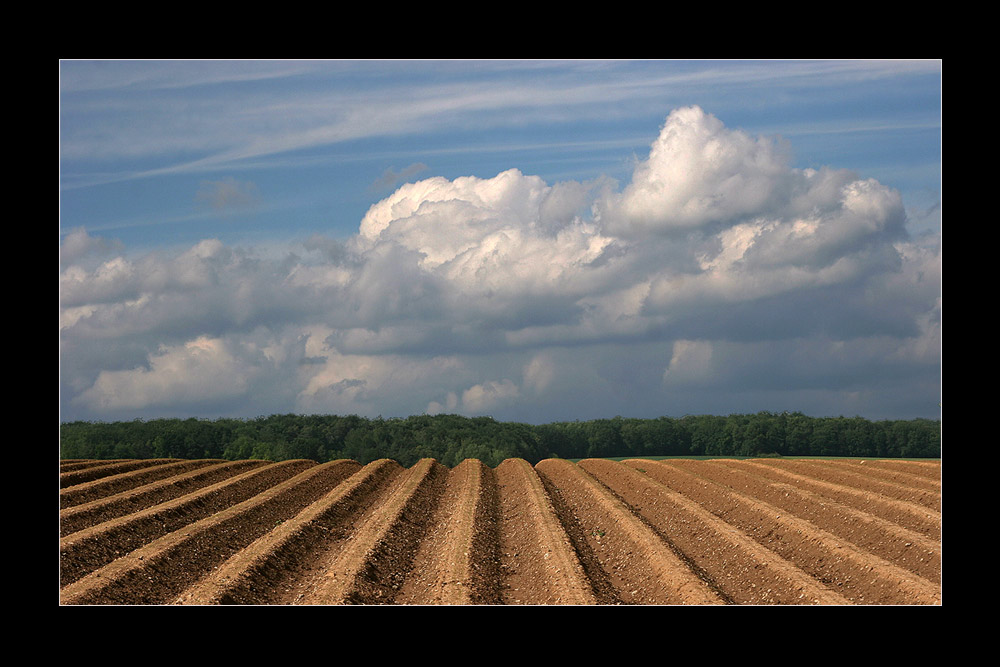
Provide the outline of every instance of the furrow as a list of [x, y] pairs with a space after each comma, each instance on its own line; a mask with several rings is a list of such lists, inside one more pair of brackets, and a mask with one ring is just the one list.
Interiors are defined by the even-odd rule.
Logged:
[[253, 497], [307, 469], [317, 465], [314, 461], [294, 460], [280, 463], [272, 463], [170, 501], [79, 531], [60, 539], [60, 570], [61, 584], [65, 586], [156, 539]]
[[[106, 460], [80, 459], [65, 459], [60, 461], [60, 472], [62, 473], [78, 471], [105, 465], [110, 463]], [[134, 459], [116, 459], [115, 463], [126, 463]]]
[[709, 512], [695, 502], [645, 475], [644, 463], [640, 460], [635, 467], [605, 460], [582, 460], [579, 465], [614, 493], [682, 554], [682, 558], [699, 571], [734, 604], [805, 604], [844, 605], [850, 602], [800, 569]]
[[493, 604], [500, 602], [497, 514], [497, 485], [494, 471], [478, 460], [467, 459], [449, 472], [448, 482], [429, 530], [414, 560], [414, 564], [395, 601], [400, 604], [442, 604], [446, 605]]
[[130, 514], [134, 514], [157, 504], [171, 500], [234, 476], [248, 469], [265, 466], [267, 462], [258, 460], [246, 460], [219, 463], [205, 467], [200, 466], [190, 472], [179, 474], [110, 496], [60, 510], [60, 536], [64, 537], [80, 530]]
[[721, 462], [693, 461], [673, 461], [674, 464], [741, 494], [766, 503], [789, 515], [802, 519], [823, 530], [858, 547], [866, 552], [890, 562], [939, 585], [941, 560], [940, 547], [913, 533], [865, 512], [860, 511], [787, 484], [777, 484], [745, 470]]
[[499, 543], [501, 575], [501, 603], [523, 605], [552, 604], [590, 605], [599, 601], [584, 564], [578, 555], [536, 470], [526, 460], [517, 458], [504, 460], [496, 469], [500, 515], [499, 520]]
[[727, 601], [694, 571], [651, 529], [607, 489], [576, 464], [561, 459], [546, 459], [534, 467], [562, 496], [567, 505], [574, 510], [573, 520], [581, 526], [602, 567], [614, 583], [620, 600], [627, 604], [674, 604], [697, 605], [723, 604]]
[[433, 459], [423, 459], [403, 474], [399, 483], [374, 514], [360, 526], [334, 561], [326, 568], [314, 587], [295, 602], [301, 604], [362, 604], [391, 603], [408, 571], [445, 483], [448, 470]]
[[61, 604], [166, 604], [237, 552], [316, 501], [349, 476], [356, 469], [357, 463], [339, 460], [323, 464], [314, 463], [293, 477], [244, 501], [163, 536], [91, 573], [61, 590]]
[[910, 488], [901, 484], [873, 479], [867, 476], [849, 471], [841, 470], [814, 461], [792, 461], [761, 459], [762, 464], [807, 475], [811, 478], [838, 484], [868, 492], [873, 492], [897, 500], [918, 504], [940, 516], [941, 494], [925, 490]]
[[92, 481], [104, 477], [147, 467], [162, 465], [166, 463], [175, 462], [179, 459], [122, 459], [124, 460], [101, 461], [99, 465], [88, 466], [84, 469], [60, 472], [60, 488], [65, 488]]
[[60, 493], [60, 507], [63, 509], [111, 495], [190, 470], [221, 462], [222, 460], [204, 460], [191, 461], [161, 460], [155, 465], [149, 465], [133, 468], [111, 470], [110, 466], [101, 466], [105, 473], [93, 479], [79, 480], [67, 488], [65, 483]]
[[[855, 604], [940, 604], [940, 587], [929, 581], [883, 559], [873, 555], [805, 520], [789, 515], [778, 507], [738, 492], [689, 471], [675, 461], [641, 461], [647, 475], [699, 503], [709, 511], [840, 593]], [[636, 466], [635, 461], [627, 461], [628, 465]]]
[[284, 598], [295, 597], [295, 591], [305, 587], [305, 583], [331, 551], [341, 548], [350, 534], [351, 527], [366, 507], [374, 505], [384, 490], [401, 474], [402, 468], [394, 460], [380, 459], [363, 466], [347, 479], [294, 517], [282, 523], [233, 556], [207, 576], [182, 593], [174, 602], [181, 604], [281, 604]]
[[915, 475], [938, 482], [942, 481], [941, 480], [942, 469], [940, 461], [934, 462], [929, 462], [902, 460], [866, 460], [864, 464], [873, 468], [889, 470]]
[[906, 530], [911, 531], [940, 544], [941, 532], [941, 514], [921, 505], [887, 497], [880, 494], [813, 478], [806, 475], [763, 464], [759, 461], [746, 460], [744, 461], [719, 461], [725, 465], [746, 469], [779, 483], [786, 483], [856, 509], [892, 522]]
[[941, 485], [939, 479], [930, 479], [925, 476], [882, 466], [869, 464], [865, 459], [860, 461], [828, 461], [822, 462], [832, 468], [866, 476], [872, 479], [886, 482], [908, 488], [919, 489], [933, 493], [941, 494]]
[[524, 459], [507, 459], [493, 469], [473, 458], [450, 469], [426, 457], [408, 469], [387, 458], [362, 466], [359, 462], [177, 460], [63, 461], [60, 468], [60, 483], [79, 482], [60, 490], [60, 604], [294, 605], [390, 604], [395, 605], [941, 605], [941, 464], [892, 460], [825, 461], [784, 458], [694, 460], [544, 460], [533, 466]]

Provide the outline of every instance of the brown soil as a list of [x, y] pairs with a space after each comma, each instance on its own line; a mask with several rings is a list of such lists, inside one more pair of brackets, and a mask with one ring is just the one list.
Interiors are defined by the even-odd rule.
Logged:
[[809, 469], [802, 469], [802, 473], [797, 473], [792, 466], [779, 467], [764, 464], [758, 461], [726, 461], [726, 465], [739, 467], [778, 483], [786, 483], [804, 491], [808, 491], [869, 514], [891, 521], [904, 529], [911, 530], [933, 540], [940, 542], [941, 517], [939, 512], [933, 511], [921, 505], [884, 496], [874, 491], [850, 487], [812, 477]]
[[[314, 487], [339, 483], [343, 474], [321, 476], [315, 474], [316, 463], [311, 461], [290, 461], [270, 465], [173, 501], [81, 531], [61, 540], [61, 577], [67, 599], [76, 598], [97, 601], [125, 601], [149, 602], [158, 599], [159, 591], [146, 591], [142, 575], [131, 577], [122, 576], [123, 569], [137, 572], [156, 567], [158, 576], [168, 571], [182, 578], [201, 575], [194, 567], [184, 573], [184, 558], [177, 557], [177, 543], [193, 552], [194, 560], [212, 558], [208, 544], [200, 541], [210, 529], [222, 550], [232, 549], [242, 538], [233, 534], [233, 527], [242, 523], [249, 526], [249, 533], [266, 531], [275, 524], [259, 523], [275, 516], [278, 523], [298, 507], [298, 503], [313, 501]], [[320, 470], [340, 473], [340, 469], [326, 465]], [[109, 589], [111, 593], [104, 597], [103, 589]], [[192, 534], [199, 539], [186, 540]]]
[[816, 527], [861, 548], [866, 552], [901, 566], [915, 574], [940, 584], [941, 564], [940, 542], [905, 529], [874, 513], [860, 511], [813, 492], [799, 488], [791, 483], [777, 483], [746, 470], [738, 462], [722, 461], [722, 465], [707, 465], [707, 461], [676, 462], [692, 472], [751, 498], [757, 503], [767, 505], [806, 521]]
[[500, 488], [500, 547], [502, 582], [502, 603], [507, 604], [591, 604], [596, 602], [596, 596], [586, 576], [581, 557], [587, 558], [589, 554], [577, 552], [559, 517], [567, 517], [567, 512], [558, 513], [537, 472], [523, 459], [510, 459], [500, 464], [496, 470]]
[[[172, 471], [172, 476], [136, 487], [128, 483], [129, 489], [113, 495], [99, 497], [92, 501], [70, 506], [60, 511], [60, 535], [64, 537], [80, 530], [124, 516], [137, 513], [152, 506], [187, 495], [195, 491], [230, 478], [249, 469], [266, 465], [265, 461], [247, 460], [196, 466], [189, 466], [197, 469], [184, 473], [186, 467], [178, 465]], [[112, 489], [108, 486], [100, 490], [105, 493]]]
[[[90, 468], [108, 465], [108, 460], [72, 459], [65, 459], [60, 462], [60, 473], [84, 470]], [[116, 459], [115, 463], [125, 463], [134, 460], [130, 459]]]
[[497, 484], [494, 471], [477, 460], [467, 459], [449, 473], [446, 486], [415, 557], [411, 570], [393, 601], [398, 604], [443, 604], [447, 605], [490, 604], [500, 603], [498, 542], [498, 505]]
[[674, 549], [639, 519], [628, 506], [580, 467], [564, 460], [549, 459], [539, 463], [536, 468], [560, 494], [572, 511], [572, 519], [581, 529], [590, 548], [613, 583], [619, 598], [624, 604], [722, 604], [726, 599], [687, 565]]
[[60, 507], [63, 509], [116, 493], [123, 492], [157, 480], [171, 478], [182, 472], [191, 470], [222, 462], [213, 460], [202, 460], [167, 462], [156, 460], [152, 462], [130, 462], [120, 465], [115, 464], [95, 467], [71, 473], [60, 474]]
[[730, 604], [846, 604], [847, 600], [792, 564], [738, 531], [694, 501], [647, 476], [643, 467], [630, 467], [604, 460], [584, 460], [579, 464], [631, 507], [686, 563]]
[[634, 467], [641, 464], [651, 477], [697, 502], [710, 512], [817, 579], [855, 604], [936, 604], [940, 602], [940, 586], [907, 571], [890, 561], [853, 544], [794, 512], [757, 497], [755, 488], [736, 489], [731, 485], [714, 478], [715, 468], [725, 466], [719, 461], [672, 460], [649, 462], [625, 462]]
[[61, 513], [61, 604], [209, 604], [576, 605], [613, 604], [647, 605], [941, 604], [940, 464], [892, 461], [837, 464], [767, 459], [750, 461], [632, 460], [620, 463], [594, 459], [574, 463], [552, 459], [533, 465], [513, 458], [492, 469], [473, 459], [450, 469], [426, 458], [408, 469], [386, 459], [363, 466], [353, 461], [316, 462], [140, 462], [64, 465], [62, 475], [88, 473], [86, 501], [67, 500]]
[[181, 604], [288, 604], [310, 587], [310, 580], [320, 573], [317, 564], [335, 556], [349, 539], [362, 514], [379, 504], [379, 500], [403, 472], [396, 462], [383, 459], [366, 465], [303, 511], [277, 525], [246, 548], [234, 555], [176, 598], [175, 602]]
[[812, 478], [837, 484], [901, 501], [921, 506], [939, 515], [941, 500], [940, 490], [929, 489], [923, 484], [916, 486], [909, 484], [904, 480], [900, 481], [872, 476], [869, 469], [859, 464], [847, 466], [830, 461], [790, 461], [763, 459], [763, 463], [787, 470], [794, 470]]

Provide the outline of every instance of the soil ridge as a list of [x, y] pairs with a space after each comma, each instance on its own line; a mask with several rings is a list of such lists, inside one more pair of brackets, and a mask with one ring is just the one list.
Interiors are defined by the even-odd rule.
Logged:
[[448, 470], [434, 459], [426, 458], [419, 461], [401, 476], [399, 485], [390, 491], [389, 496], [370, 519], [360, 526], [345, 548], [321, 576], [316, 586], [304, 595], [298, 604], [382, 604], [391, 603], [408, 570], [438, 498], [443, 489]]
[[525, 605], [550, 604], [591, 605], [597, 602], [594, 590], [572, 541], [537, 469], [523, 458], [504, 460], [496, 469], [501, 507], [500, 524], [500, 551], [503, 580], [502, 599], [504, 604]]
[[207, 518], [231, 506], [255, 497], [270, 488], [317, 464], [312, 461], [296, 460], [273, 464], [246, 472], [182, 497], [153, 506], [137, 513], [123, 516], [73, 533], [60, 539], [60, 583], [64, 586], [156, 539], [167, 535], [201, 519]]
[[600, 460], [581, 461], [580, 465], [607, 486], [644, 519], [664, 540], [676, 544], [675, 548], [683, 554], [683, 559], [699, 571], [730, 601], [736, 604], [802, 604], [847, 605], [849, 601], [785, 559], [772, 552], [696, 503], [645, 474], [646, 460], [636, 459], [618, 463]]
[[164, 604], [226, 559], [330, 490], [350, 474], [350, 469], [342, 460], [320, 465], [308, 460], [311, 465], [291, 478], [233, 506], [165, 535], [85, 576], [62, 590], [61, 597], [64, 604]]
[[848, 542], [869, 553], [910, 571], [937, 584], [940, 583], [940, 549], [923, 538], [880, 518], [788, 484], [775, 483], [745, 468], [725, 465], [706, 465], [707, 461], [693, 461], [679, 464], [694, 473], [759, 502], [763, 502]]
[[834, 584], [842, 595], [856, 604], [940, 604], [940, 588], [931, 582], [865, 551], [807, 521], [791, 516], [777, 507], [738, 492], [686, 469], [686, 462], [651, 461], [646, 467], [647, 474], [700, 503], [709, 511], [752, 537], [761, 544], [782, 556], [824, 583]]
[[562, 459], [546, 459], [536, 464], [536, 470], [562, 491], [564, 498], [573, 508], [605, 570], [616, 583], [620, 599], [627, 604], [724, 604], [725, 600], [694, 572], [643, 522], [609, 491], [578, 465]]
[[357, 470], [325, 495], [233, 556], [217, 569], [180, 595], [175, 602], [182, 604], [277, 604], [284, 592], [296, 588], [296, 581], [312, 570], [325, 551], [334, 547], [331, 543], [344, 540], [349, 533], [351, 523], [356, 519], [364, 504], [377, 502], [381, 494], [403, 470], [397, 462], [387, 459], [380, 459], [363, 466], [352, 461]]
[[60, 536], [64, 537], [80, 530], [124, 516], [137, 513], [152, 506], [175, 499], [199, 489], [232, 477], [248, 469], [267, 465], [264, 461], [245, 460], [218, 463], [156, 481], [125, 491], [60, 510]]

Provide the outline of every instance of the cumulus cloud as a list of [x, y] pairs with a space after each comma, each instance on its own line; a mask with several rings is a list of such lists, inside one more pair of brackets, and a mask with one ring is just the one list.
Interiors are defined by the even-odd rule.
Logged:
[[101, 257], [122, 250], [122, 243], [98, 237], [92, 237], [84, 228], [78, 228], [71, 231], [64, 240], [60, 248], [60, 262], [62, 267], [70, 266], [85, 260], [89, 257]]
[[709, 224], [722, 223], [769, 209], [788, 186], [790, 157], [787, 147], [782, 142], [765, 138], [755, 138], [737, 130], [729, 130], [716, 118], [696, 106], [676, 110], [670, 114], [651, 148], [648, 159], [636, 165], [631, 181], [617, 202], [611, 221], [612, 229], [635, 234], [696, 228]]
[[246, 352], [236, 349], [228, 342], [217, 338], [201, 337], [181, 345], [162, 347], [150, 356], [149, 366], [119, 371], [101, 371], [94, 385], [79, 395], [78, 402], [92, 409], [116, 411], [140, 408], [152, 405], [195, 405], [206, 400], [216, 401], [239, 396], [247, 392], [254, 366], [238, 358]]
[[448, 393], [443, 403], [438, 401], [432, 401], [429, 403], [425, 412], [430, 415], [435, 415], [445, 413], [454, 413], [458, 405], [458, 395], [454, 392], [448, 392]]
[[543, 353], [538, 353], [526, 365], [523, 371], [524, 385], [532, 390], [536, 394], [544, 393], [552, 383], [555, 376], [556, 366], [550, 355]]
[[462, 395], [462, 407], [468, 413], [473, 414], [488, 413], [517, 399], [520, 394], [519, 388], [510, 380], [505, 378], [498, 381], [490, 381], [476, 385], [465, 390]]
[[[794, 169], [786, 143], [733, 130], [698, 107], [672, 111], [648, 154], [621, 190], [608, 181], [550, 183], [512, 168], [491, 177], [429, 178], [405, 184], [371, 206], [352, 238], [340, 242], [318, 236], [276, 259], [207, 239], [181, 253], [129, 258], [80, 229], [67, 237], [61, 249], [60, 318], [62, 354], [74, 357], [63, 369], [68, 404], [97, 415], [111, 408], [141, 412], [204, 399], [239, 408], [252, 399], [274, 411], [380, 414], [458, 411], [519, 417], [544, 404], [556, 417], [591, 417], [574, 410], [628, 412], [629, 403], [664, 414], [687, 404], [693, 390], [781, 385], [791, 392], [845, 363], [844, 348], [866, 362], [846, 365], [859, 377], [889, 363], [895, 369], [924, 369], [940, 360], [940, 249], [934, 238], [910, 239], [900, 193], [842, 168]], [[248, 193], [245, 184], [231, 183], [210, 192]], [[768, 376], [761, 359], [783, 369]], [[281, 388], [266, 389], [271, 377]]]
[[667, 368], [664, 373], [664, 382], [673, 382], [677, 380], [691, 382], [698, 382], [710, 376], [712, 369], [712, 344], [708, 341], [677, 340], [673, 345], [673, 352]]

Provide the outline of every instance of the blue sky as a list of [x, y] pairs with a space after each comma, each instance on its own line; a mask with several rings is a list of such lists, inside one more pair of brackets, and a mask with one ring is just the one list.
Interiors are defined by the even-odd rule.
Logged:
[[859, 414], [873, 419], [940, 415], [941, 62], [934, 61], [61, 61], [60, 66], [60, 392], [62, 419], [249, 416], [289, 412], [398, 416], [445, 411], [537, 422], [600, 417], [797, 410], [816, 415]]

